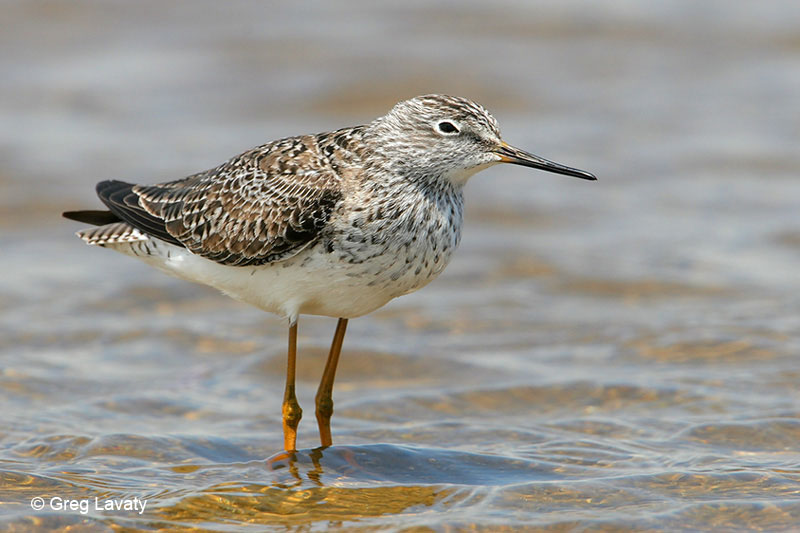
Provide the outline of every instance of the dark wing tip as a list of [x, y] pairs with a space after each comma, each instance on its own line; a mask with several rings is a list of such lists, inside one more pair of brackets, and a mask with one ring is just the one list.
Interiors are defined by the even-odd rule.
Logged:
[[[100, 226], [112, 223], [120, 222], [122, 218], [112, 211], [100, 210], [82, 210], [78, 211], [66, 211], [62, 213], [62, 217], [72, 220], [93, 225]], [[96, 191], [99, 197], [107, 204], [106, 200], [111, 193], [121, 190], [128, 189], [134, 185], [127, 183], [115, 180], [100, 181], [96, 186]]]
[[111, 212], [102, 210], [83, 210], [79, 211], [66, 211], [62, 213], [62, 217], [72, 220], [97, 226], [100, 226], [112, 223], [119, 222], [121, 219]]
[[140, 205], [139, 196], [134, 190], [135, 184], [114, 180], [106, 180], [98, 183], [96, 189], [98, 196], [114, 215], [135, 228], [148, 235], [179, 246], [185, 246], [179, 240], [169, 233], [164, 219], [149, 212]]

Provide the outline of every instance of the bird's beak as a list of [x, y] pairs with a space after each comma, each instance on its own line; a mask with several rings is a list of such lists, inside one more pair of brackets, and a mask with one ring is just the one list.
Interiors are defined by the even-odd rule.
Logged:
[[543, 170], [554, 173], [566, 175], [588, 180], [598, 180], [593, 174], [585, 171], [569, 167], [553, 162], [516, 148], [502, 141], [500, 148], [494, 152], [499, 156], [501, 162], [515, 164]]

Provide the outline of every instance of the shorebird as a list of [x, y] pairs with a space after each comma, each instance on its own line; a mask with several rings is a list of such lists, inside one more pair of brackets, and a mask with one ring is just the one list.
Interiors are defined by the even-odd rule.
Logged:
[[592, 173], [564, 166], [513, 147], [502, 140], [496, 119], [483, 106], [464, 98], [430, 94], [400, 102], [385, 115], [367, 124], [319, 134], [284, 138], [250, 149], [215, 168], [177, 180], [146, 186], [113, 180], [98, 182], [96, 192], [108, 210], [64, 212], [64, 217], [97, 226], [77, 233], [87, 244], [110, 248], [143, 261], [171, 275], [215, 287], [227, 295], [287, 319], [289, 327], [287, 374], [282, 414], [285, 451], [295, 451], [297, 430], [302, 411], [294, 393], [298, 319], [301, 313], [339, 318], [315, 401], [321, 445], [331, 446], [332, 388], [348, 320], [372, 312], [393, 299], [425, 287], [444, 270], [461, 238], [464, 184], [475, 173], [499, 163], [510, 163], [594, 181]]

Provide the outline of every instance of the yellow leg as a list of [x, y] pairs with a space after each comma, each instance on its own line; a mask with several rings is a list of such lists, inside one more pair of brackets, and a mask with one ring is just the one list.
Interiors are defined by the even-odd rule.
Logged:
[[302, 417], [302, 410], [296, 398], [295, 391], [296, 356], [297, 350], [297, 321], [290, 325], [289, 334], [287, 373], [285, 392], [282, 408], [282, 413], [284, 437], [284, 448], [287, 452], [296, 450], [296, 444], [297, 428]]
[[332, 442], [330, 426], [330, 419], [333, 413], [333, 409], [332, 390], [337, 366], [342, 347], [348, 321], [346, 318], [340, 318], [335, 332], [330, 351], [316, 397], [316, 416], [318, 423], [321, 442], [322, 446], [331, 446]]

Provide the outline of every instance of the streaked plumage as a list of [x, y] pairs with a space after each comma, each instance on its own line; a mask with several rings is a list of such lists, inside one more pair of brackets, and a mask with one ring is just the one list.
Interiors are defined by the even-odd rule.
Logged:
[[463, 205], [462, 189], [470, 175], [500, 162], [510, 162], [593, 180], [593, 175], [553, 163], [511, 147], [502, 141], [496, 120], [482, 106], [462, 98], [430, 94], [399, 103], [386, 115], [369, 124], [321, 134], [285, 138], [249, 150], [215, 168], [179, 180], [153, 185], [138, 185], [115, 181], [99, 182], [96, 192], [110, 212], [89, 211], [65, 213], [66, 217], [102, 226], [77, 233], [89, 244], [107, 247], [139, 258], [174, 276], [216, 287], [231, 296], [287, 318], [294, 327], [300, 313], [315, 314], [347, 319], [369, 313], [396, 297], [419, 289], [443, 271], [460, 239]]

